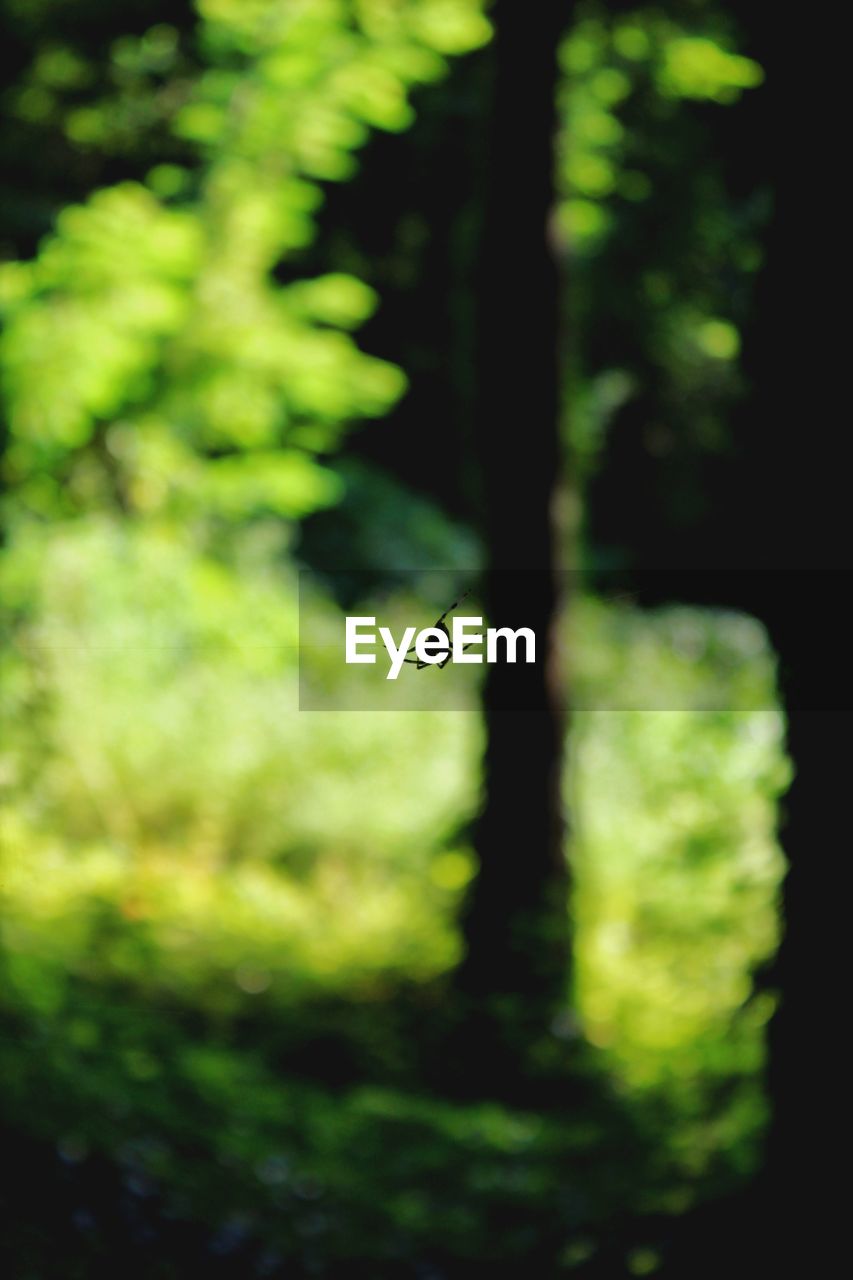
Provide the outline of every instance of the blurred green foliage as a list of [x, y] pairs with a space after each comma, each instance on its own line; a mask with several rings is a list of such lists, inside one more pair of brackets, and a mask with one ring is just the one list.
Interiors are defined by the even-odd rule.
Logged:
[[585, 6], [584, 15], [567, 36], [561, 51], [561, 64], [566, 74], [565, 91], [566, 130], [562, 139], [560, 172], [567, 197], [562, 212], [564, 226], [578, 252], [589, 254], [611, 227], [610, 198], [641, 202], [652, 197], [654, 174], [628, 165], [637, 158], [632, 149], [637, 143], [627, 132], [621, 118], [631, 97], [655, 96], [659, 118], [672, 120], [678, 100], [688, 99], [726, 104], [736, 102], [742, 91], [760, 85], [764, 76], [758, 63], [733, 51], [719, 12], [701, 8], [672, 17], [657, 9], [641, 9], [609, 16], [595, 4]]
[[[281, 285], [276, 274], [289, 255], [312, 240], [322, 181], [346, 179], [371, 128], [401, 129], [411, 122], [410, 87], [441, 76], [447, 56], [482, 44], [490, 32], [477, 3], [382, 4], [320, 0], [299, 4], [202, 3], [196, 40], [205, 57], [201, 70], [174, 95], [168, 129], [191, 145], [192, 168], [156, 166], [146, 180], [96, 190], [85, 204], [64, 209], [34, 262], [8, 264], [0, 278], [6, 320], [0, 356], [11, 438], [4, 465], [15, 507], [49, 517], [115, 505], [132, 514], [251, 516], [259, 510], [296, 518], [338, 496], [338, 485], [316, 457], [333, 449], [347, 420], [386, 411], [405, 387], [401, 371], [358, 350], [347, 331], [360, 325], [376, 304], [370, 288], [341, 272]], [[162, 25], [113, 45], [110, 62], [143, 74], [163, 71], [177, 47], [177, 31]], [[62, 125], [75, 143], [107, 146], [122, 119], [111, 96], [85, 108], [66, 108]], [[38, 59], [32, 75], [66, 85], [73, 60], [56, 49]]]
[[[448, 847], [448, 836], [472, 807], [473, 720], [396, 717], [390, 734], [386, 715], [299, 715], [296, 686], [296, 588], [292, 575], [270, 572], [267, 528], [238, 543], [233, 570], [158, 532], [129, 533], [104, 520], [83, 522], [33, 549], [33, 563], [14, 567], [30, 593], [31, 622], [18, 630], [5, 675], [4, 721], [13, 803], [3, 822], [8, 894], [23, 894], [13, 948], [31, 981], [33, 965], [46, 964], [50, 987], [60, 973], [91, 963], [150, 989], [177, 992], [210, 1008], [233, 1009], [253, 983], [284, 1000], [307, 988], [367, 983], [390, 971], [423, 977], [449, 965], [459, 949], [449, 921], [470, 864]], [[416, 744], [425, 733], [433, 746], [426, 754]], [[44, 860], [45, 874], [36, 874], [33, 859]]]
[[750, 283], [762, 262], [761, 233], [768, 214], [768, 194], [738, 173], [735, 144], [722, 151], [711, 124], [719, 112], [762, 84], [762, 67], [737, 52], [735, 14], [707, 1], [614, 11], [591, 0], [584, 4], [561, 49], [563, 130], [559, 141], [560, 229], [572, 269], [569, 433], [576, 466], [585, 480], [599, 472], [615, 427], [638, 439], [628, 449], [649, 454], [663, 483], [658, 502], [677, 508], [682, 525], [706, 508], [708, 460], [735, 451], [728, 418], [744, 379], [738, 364], [742, 328], [749, 318]]
[[[97, 1161], [106, 1161], [136, 1208], [128, 1238], [153, 1239], [150, 1276], [184, 1275], [169, 1222], [191, 1223], [240, 1276], [272, 1274], [291, 1259], [315, 1275], [368, 1255], [377, 1276], [406, 1260], [520, 1261], [576, 1271], [602, 1246], [612, 1214], [683, 1207], [707, 1181], [731, 1179], [754, 1166], [764, 1109], [759, 1080], [770, 995], [752, 992], [753, 973], [774, 951], [781, 861], [772, 836], [775, 799], [787, 780], [770, 654], [760, 629], [743, 617], [671, 609], [653, 617], [587, 600], [566, 624], [579, 704], [566, 786], [574, 811], [576, 985], [553, 1037], [567, 1080], [588, 1042], [607, 1105], [549, 1117], [488, 1102], [438, 1101], [422, 1070], [460, 945], [456, 915], [473, 867], [467, 825], [478, 804], [479, 717], [445, 712], [297, 715], [295, 522], [338, 497], [358, 464], [331, 461], [349, 423], [387, 412], [405, 389], [403, 371], [361, 350], [353, 337], [380, 299], [337, 261], [321, 274], [303, 274], [299, 255], [316, 237], [326, 184], [349, 179], [371, 130], [404, 131], [413, 119], [412, 94], [491, 34], [478, 0], [200, 0], [198, 12], [78, 39], [52, 3], [6, 5], [34, 47], [7, 96], [14, 149], [45, 146], [73, 195], [41, 194], [20, 220], [53, 222], [34, 255], [19, 254], [0, 269], [0, 375], [6, 408], [1, 576], [6, 645], [0, 658], [0, 848], [3, 1110], [11, 1128], [76, 1172], [85, 1204], [98, 1202]], [[566, 40], [563, 234], [577, 263], [581, 309], [617, 259], [622, 232], [681, 161], [688, 142], [638, 155], [656, 117], [674, 126], [685, 103], [727, 104], [761, 77], [703, 5], [693, 24], [645, 9], [610, 19], [590, 10]], [[715, 183], [684, 203], [702, 209], [696, 271], [678, 279], [665, 252], [643, 269], [644, 348], [604, 366], [587, 350], [573, 391], [576, 451], [592, 466], [608, 422], [651, 366], [689, 408], [736, 375], [739, 330], [714, 271], [729, 227]], [[367, 475], [371, 520], [343, 538], [399, 570], [420, 535], [439, 557], [450, 537], [438, 511]], [[92, 1276], [104, 1225], [95, 1215], [63, 1277]], [[47, 1251], [12, 1230], [29, 1275], [52, 1276]], [[755, 266], [750, 228], [736, 238], [744, 274]], [[653, 1254], [632, 1252], [634, 1274], [651, 1272]]]
[[[378, 1267], [412, 1257], [529, 1259], [545, 1235], [569, 1271], [597, 1249], [609, 1214], [684, 1207], [709, 1177], [726, 1181], [753, 1168], [764, 1112], [759, 1076], [770, 997], [750, 995], [752, 970], [773, 952], [781, 861], [772, 836], [775, 797], [786, 780], [779, 716], [774, 710], [693, 710], [707, 691], [737, 707], [772, 699], [772, 668], [761, 631], [744, 618], [679, 610], [648, 618], [588, 601], [579, 611], [573, 640], [580, 700], [569, 783], [575, 817], [577, 1001], [584, 1031], [633, 1110], [639, 1133], [597, 1110], [551, 1120], [499, 1106], [446, 1104], [418, 1092], [422, 1032], [393, 1012], [399, 991], [419, 983], [426, 1026], [435, 1015], [433, 989], [460, 953], [455, 913], [473, 864], [460, 826], [476, 799], [478, 718], [457, 712], [295, 715], [294, 595], [250, 538], [240, 552], [241, 587], [212, 562], [158, 533], [131, 537], [98, 520], [43, 546], [25, 576], [39, 598], [4, 668], [3, 812], [3, 1106], [34, 1138], [47, 1138], [83, 1177], [105, 1153], [137, 1196], [229, 1243], [245, 1274], [259, 1274], [241, 1251], [264, 1247], [274, 1258], [321, 1259], [326, 1269], [364, 1249]], [[629, 705], [638, 688], [675, 703], [675, 710], [595, 709], [600, 698]], [[567, 1072], [580, 1048], [566, 996], [566, 1025], [557, 1029]], [[321, 1081], [344, 1072], [344, 1094], [328, 1094]], [[308, 1084], [298, 1064], [309, 1045]], [[168, 1269], [169, 1235], [157, 1245]], [[601, 1153], [618, 1150], [618, 1171]]]
[[[78, 983], [120, 985], [147, 1002], [178, 1001], [222, 1029], [263, 995], [266, 1017], [293, 1017], [293, 1006], [323, 995], [374, 1000], [410, 981], [430, 981], [449, 971], [460, 952], [455, 915], [473, 864], [461, 827], [475, 806], [479, 725], [476, 716], [457, 712], [296, 713], [296, 603], [294, 582], [268, 566], [269, 527], [237, 540], [235, 572], [159, 531], [130, 534], [107, 519], [44, 535], [29, 564], [16, 557], [5, 565], [3, 586], [10, 601], [25, 588], [29, 610], [4, 661], [3, 827], [4, 949], [7, 1001], [30, 1017], [67, 1019]], [[690, 1169], [722, 1154], [708, 1116], [723, 1124], [712, 1098], [719, 1081], [746, 1081], [728, 1157], [750, 1149], [762, 1111], [756, 1076], [769, 1000], [750, 1000], [750, 976], [776, 943], [775, 899], [782, 868], [773, 838], [774, 800], [786, 781], [779, 716], [773, 707], [773, 673], [761, 630], [744, 618], [674, 611], [655, 619], [589, 602], [575, 613], [571, 641], [581, 711], [573, 740], [578, 994], [583, 1025], [630, 1089], [657, 1092], [669, 1114], [669, 1142], [686, 1144]], [[633, 709], [638, 695], [668, 709]]]
[[745, 1134], [759, 1130], [764, 1111], [759, 1081], [764, 1055], [763, 1028], [775, 1006], [771, 993], [753, 991], [753, 976], [773, 954], [778, 941], [778, 892], [785, 866], [775, 836], [777, 798], [790, 781], [782, 719], [776, 707], [774, 669], [761, 627], [745, 616], [671, 607], [650, 615], [588, 601], [575, 619], [578, 702], [572, 748], [573, 863], [576, 875], [577, 991], [587, 1033], [633, 1089], [660, 1093], [687, 1124], [675, 1137], [688, 1164], [700, 1166], [720, 1143], [738, 1164], [746, 1158]]

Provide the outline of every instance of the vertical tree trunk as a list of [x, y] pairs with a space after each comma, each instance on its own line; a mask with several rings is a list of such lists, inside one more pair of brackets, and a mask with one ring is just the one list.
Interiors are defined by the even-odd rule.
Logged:
[[485, 601], [489, 625], [529, 625], [537, 635], [537, 664], [522, 675], [497, 665], [488, 668], [484, 702], [487, 742], [484, 765], [484, 805], [474, 838], [479, 865], [464, 920], [467, 953], [458, 974], [470, 1022], [492, 1077], [517, 1075], [529, 1047], [544, 1035], [567, 988], [569, 948], [561, 789], [564, 713], [555, 639], [557, 604], [554, 508], [559, 460], [557, 340], [558, 332], [558, 272], [548, 241], [548, 222], [554, 203], [554, 148], [557, 45], [569, 16], [569, 5], [550, 1], [533, 9], [508, 0], [498, 0], [493, 13], [496, 27], [483, 173], [482, 213], [475, 283], [475, 435], [489, 565]]

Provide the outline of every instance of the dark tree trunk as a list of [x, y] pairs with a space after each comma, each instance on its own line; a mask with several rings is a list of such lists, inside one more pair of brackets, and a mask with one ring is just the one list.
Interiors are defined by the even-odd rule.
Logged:
[[484, 803], [475, 838], [479, 867], [463, 920], [467, 952], [458, 976], [469, 1022], [492, 1080], [518, 1076], [528, 1049], [544, 1036], [568, 985], [569, 946], [561, 787], [564, 712], [555, 638], [558, 600], [554, 516], [559, 459], [557, 342], [558, 338], [558, 272], [548, 241], [548, 224], [554, 202], [554, 151], [557, 45], [569, 17], [569, 5], [550, 2], [531, 10], [515, 0], [500, 0], [493, 12], [496, 27], [482, 164], [482, 202], [474, 290], [475, 439], [488, 559], [485, 607], [490, 625], [530, 626], [537, 635], [537, 664], [523, 672], [489, 666], [483, 706], [487, 733]]

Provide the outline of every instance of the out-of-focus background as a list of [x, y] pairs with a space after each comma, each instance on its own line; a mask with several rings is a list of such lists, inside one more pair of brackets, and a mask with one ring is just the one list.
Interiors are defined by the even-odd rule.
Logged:
[[[484, 729], [478, 712], [297, 712], [297, 571], [311, 568], [331, 611], [354, 610], [340, 566], [382, 595], [410, 568], [480, 565], [470, 381], [471, 264], [477, 248], [478, 170], [493, 28], [480, 0], [2, 0], [5, 197], [0, 211], [3, 498], [0, 786], [0, 1105], [14, 1175], [4, 1242], [15, 1278], [334, 1276], [667, 1275], [678, 1226], [705, 1203], [744, 1193], [760, 1170], [768, 1109], [764, 1072], [784, 861], [775, 840], [776, 802], [789, 780], [773, 653], [760, 622], [738, 611], [581, 598], [566, 776], [572, 892], [564, 930], [575, 960], [549, 1044], [547, 1104], [449, 1085], [443, 1063], [480, 792]], [[563, 449], [573, 483], [564, 503], [588, 564], [616, 570], [676, 537], [688, 548], [737, 455], [753, 387], [747, 353], [773, 198], [757, 141], [766, 86], [748, 15], [730, 0], [663, 0], [655, 5], [568, 3], [559, 63], [556, 203], [549, 235], [565, 272]], [[535, 442], [535, 388], [529, 424], [495, 423], [518, 434], [519, 467]], [[643, 709], [635, 691], [652, 687], [663, 709]]]

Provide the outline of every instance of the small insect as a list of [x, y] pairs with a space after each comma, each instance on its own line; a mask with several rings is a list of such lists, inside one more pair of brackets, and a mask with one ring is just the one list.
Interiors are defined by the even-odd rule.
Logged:
[[[464, 592], [437, 620], [433, 625], [433, 629], [442, 631], [450, 644], [450, 634], [444, 621], [470, 594], [470, 590]], [[403, 662], [415, 665], [418, 670], [431, 665], [442, 668], [451, 660], [452, 654], [449, 647], [446, 656], [437, 663], [427, 663], [416, 657], [405, 657]], [[463, 652], [471, 647], [471, 643], [463, 646]], [[415, 647], [408, 649], [409, 654], [415, 653]]]

